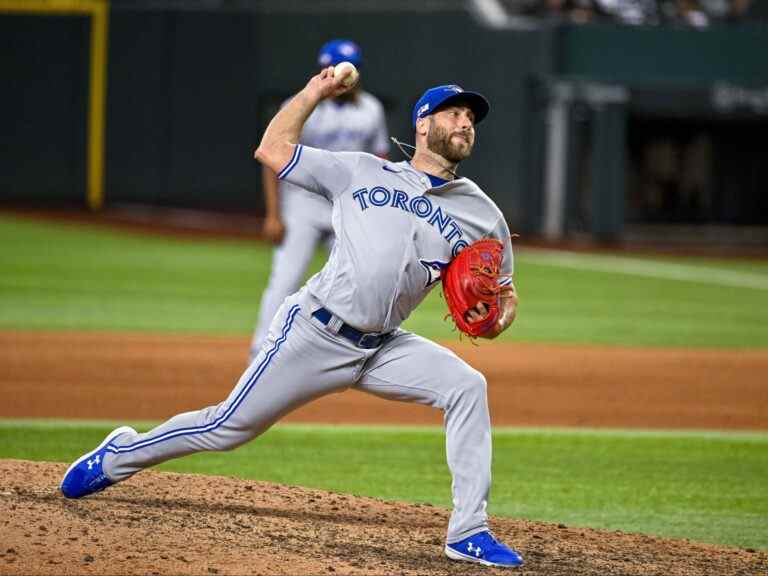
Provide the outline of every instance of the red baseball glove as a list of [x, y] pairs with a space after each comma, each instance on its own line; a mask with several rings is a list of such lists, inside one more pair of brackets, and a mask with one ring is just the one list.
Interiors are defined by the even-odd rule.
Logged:
[[[472, 337], [480, 336], [494, 326], [500, 313], [500, 294], [501, 288], [498, 283], [503, 255], [503, 244], [499, 240], [488, 238], [479, 240], [468, 246], [453, 259], [441, 275], [443, 290], [448, 306], [450, 314], [459, 330]], [[475, 307], [481, 301], [488, 307], [488, 314], [483, 319], [470, 323], [467, 319], [467, 312]]]

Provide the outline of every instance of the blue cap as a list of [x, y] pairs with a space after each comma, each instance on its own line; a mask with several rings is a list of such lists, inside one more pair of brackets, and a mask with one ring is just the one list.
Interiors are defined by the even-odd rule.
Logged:
[[353, 41], [346, 39], [334, 39], [324, 44], [321, 48], [318, 55], [318, 63], [321, 67], [334, 66], [345, 61], [352, 63], [356, 66], [360, 66], [362, 59], [362, 53], [360, 47]]
[[441, 106], [453, 100], [459, 100], [467, 104], [473, 112], [475, 116], [475, 124], [479, 123], [485, 118], [489, 111], [490, 105], [487, 99], [479, 93], [467, 91], [457, 85], [454, 84], [450, 85], [442, 85], [428, 89], [421, 97], [415, 105], [412, 114], [412, 120], [414, 128], [418, 119], [423, 118], [433, 113]]

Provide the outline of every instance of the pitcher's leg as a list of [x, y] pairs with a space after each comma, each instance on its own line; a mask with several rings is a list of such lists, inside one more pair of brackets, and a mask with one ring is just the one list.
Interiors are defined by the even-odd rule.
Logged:
[[256, 437], [287, 413], [315, 398], [347, 387], [354, 377], [352, 363], [357, 359], [347, 348], [329, 349], [330, 341], [317, 338], [317, 329], [300, 313], [299, 306], [287, 303], [278, 313], [282, 319], [282, 328], [278, 337], [269, 341], [243, 375], [227, 399], [220, 404], [197, 411], [180, 414], [145, 434], [122, 434], [108, 446], [103, 465], [104, 472], [112, 481], [120, 481], [145, 468], [175, 458], [201, 451], [217, 451], [230, 450]]
[[447, 462], [452, 475], [453, 510], [448, 528], [447, 543], [455, 542], [488, 529], [486, 508], [491, 479], [491, 431], [486, 390], [486, 381], [482, 374], [470, 366], [448, 349], [413, 334], [403, 333], [386, 343], [369, 362], [363, 375], [354, 387], [388, 399], [420, 403], [444, 410]]

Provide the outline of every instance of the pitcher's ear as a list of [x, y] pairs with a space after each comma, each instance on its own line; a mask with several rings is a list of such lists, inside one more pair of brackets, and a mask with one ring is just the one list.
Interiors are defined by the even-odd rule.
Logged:
[[422, 118], [417, 119], [416, 124], [416, 133], [422, 135], [426, 135], [428, 131], [430, 119], [430, 115]]

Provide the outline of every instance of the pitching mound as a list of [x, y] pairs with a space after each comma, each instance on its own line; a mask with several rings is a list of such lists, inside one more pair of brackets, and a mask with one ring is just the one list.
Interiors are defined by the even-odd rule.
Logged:
[[[9, 460], [0, 461], [0, 523], [3, 527], [0, 574], [205, 574], [367, 574], [374, 575], [501, 574], [509, 571], [453, 562], [444, 557], [441, 550], [449, 511], [426, 505], [412, 505], [232, 478], [173, 474], [147, 471], [101, 494], [78, 501], [65, 500], [56, 489], [66, 465]], [[492, 519], [495, 534], [521, 551], [528, 564], [515, 574], [558, 576], [594, 575], [691, 576], [755, 575], [768, 573], [768, 554], [622, 533], [582, 529], [510, 519]]]

